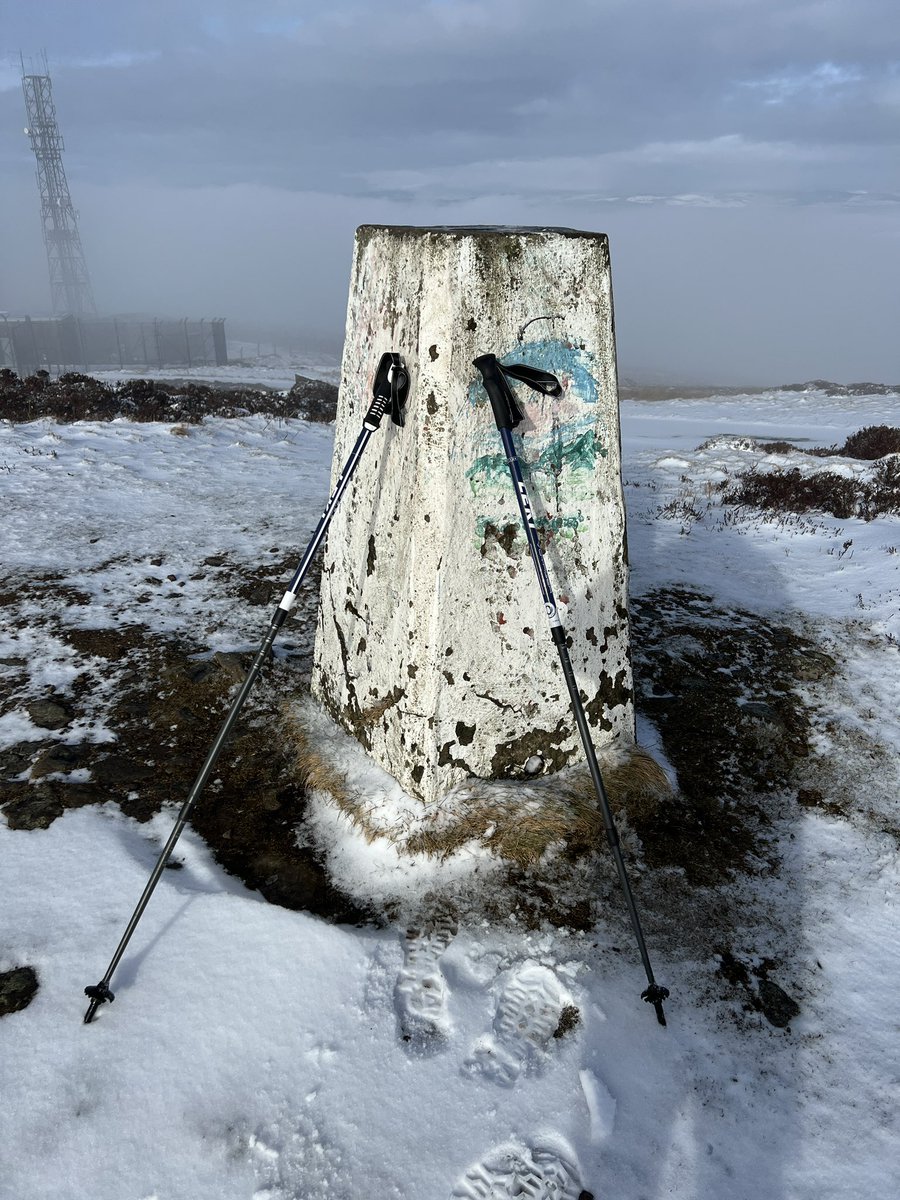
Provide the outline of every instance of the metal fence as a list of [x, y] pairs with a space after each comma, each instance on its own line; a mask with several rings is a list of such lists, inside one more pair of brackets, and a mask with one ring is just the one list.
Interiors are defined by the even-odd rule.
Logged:
[[0, 368], [10, 368], [23, 377], [43, 368], [53, 374], [93, 369], [187, 367], [228, 364], [224, 319], [200, 320], [137, 320], [67, 316], [42, 319], [0, 317]]

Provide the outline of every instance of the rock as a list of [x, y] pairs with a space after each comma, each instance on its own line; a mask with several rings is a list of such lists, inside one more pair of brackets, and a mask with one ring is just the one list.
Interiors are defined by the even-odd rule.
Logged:
[[[234, 652], [216, 652], [213, 656], [214, 662], [235, 682], [242, 683], [245, 679], [252, 661], [248, 656]], [[268, 598], [268, 588], [265, 594]]]
[[760, 978], [758, 984], [759, 999], [762, 1013], [770, 1023], [777, 1028], [784, 1028], [801, 1013], [800, 1007], [778, 984], [766, 978]]
[[807, 649], [803, 652], [797, 652], [793, 657], [793, 673], [796, 679], [802, 682], [818, 682], [836, 673], [836, 661], [825, 652]]
[[208, 659], [204, 659], [186, 670], [187, 677], [191, 683], [196, 684], [205, 682], [209, 677], [215, 673], [216, 667], [212, 660]]
[[63, 813], [65, 806], [60, 798], [53, 793], [32, 789], [23, 784], [16, 785], [16, 791], [10, 800], [4, 802], [3, 810], [9, 828], [15, 830], [25, 830], [46, 829]]
[[58, 730], [66, 727], [72, 721], [72, 715], [63, 705], [51, 700], [39, 700], [26, 705], [26, 710], [33, 723], [42, 728], [53, 730]]
[[748, 701], [741, 705], [741, 712], [745, 715], [766, 723], [773, 724], [781, 724], [780, 720], [776, 711], [771, 705], [765, 702], [755, 701]]
[[32, 780], [39, 779], [49, 774], [59, 772], [66, 773], [72, 771], [84, 757], [84, 749], [80, 747], [73, 747], [62, 744], [56, 744], [44, 750], [38, 757], [31, 766], [30, 775]]
[[0, 776], [8, 778], [19, 774], [29, 767], [33, 755], [42, 743], [37, 741], [29, 741], [15, 744], [0, 753]]
[[146, 781], [156, 774], [155, 769], [135, 760], [122, 755], [110, 755], [94, 764], [94, 772], [97, 778], [104, 784], [110, 786], [122, 786], [129, 787]]
[[31, 966], [24, 966], [0, 973], [0, 1017], [22, 1010], [28, 1006], [38, 990], [39, 983], [36, 971]]

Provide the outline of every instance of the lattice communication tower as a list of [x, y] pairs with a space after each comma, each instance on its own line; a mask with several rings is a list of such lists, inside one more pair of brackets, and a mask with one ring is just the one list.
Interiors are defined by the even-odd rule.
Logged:
[[62, 159], [64, 143], [58, 127], [49, 73], [39, 74], [26, 74], [23, 60], [22, 67], [22, 80], [28, 124], [26, 130], [37, 160], [37, 178], [41, 200], [43, 234], [48, 260], [53, 312], [61, 314], [92, 315], [97, 312], [77, 224], [77, 217], [70, 195]]

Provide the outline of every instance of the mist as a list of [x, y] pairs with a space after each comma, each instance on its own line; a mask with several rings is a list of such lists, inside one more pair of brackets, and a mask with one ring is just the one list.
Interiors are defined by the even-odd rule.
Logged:
[[[537, 3], [388, 0], [376, 16], [354, 3], [191, 6], [138, 12], [100, 0], [88, 21], [61, 2], [14, 14], [8, 35], [27, 51], [47, 45], [66, 169], [99, 311], [228, 319], [227, 330], [271, 331], [272, 340], [340, 346], [355, 227], [362, 223], [564, 225], [610, 236], [620, 374], [682, 382], [773, 383], [810, 378], [899, 381], [896, 276], [900, 238], [900, 71], [884, 49], [900, 31], [900, 12], [886, 0], [812, 5], [761, 0], [741, 6], [708, 3], [627, 5], [574, 0], [558, 14]], [[0, 310], [46, 314], [50, 303], [33, 156], [27, 143], [18, 62], [0, 70], [0, 152], [5, 218], [0, 229]]]

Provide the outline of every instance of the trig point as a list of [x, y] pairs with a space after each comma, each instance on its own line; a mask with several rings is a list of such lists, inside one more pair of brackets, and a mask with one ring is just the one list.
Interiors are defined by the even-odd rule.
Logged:
[[523, 388], [517, 394], [526, 416], [515, 435], [581, 693], [598, 751], [615, 739], [633, 740], [634, 720], [626, 606], [625, 520], [620, 475], [620, 447], [610, 267], [606, 235], [553, 228], [362, 226], [356, 235], [334, 451], [336, 471], [352, 447], [380, 353], [399, 351], [412, 375], [404, 427], [373, 443], [330, 527], [323, 571], [312, 687], [318, 701], [410, 795], [432, 804], [468, 777], [496, 780], [527, 777], [526, 768], [550, 773], [584, 759], [538, 589], [499, 437], [473, 359], [487, 353], [550, 371], [563, 383], [562, 395], [549, 398]]

